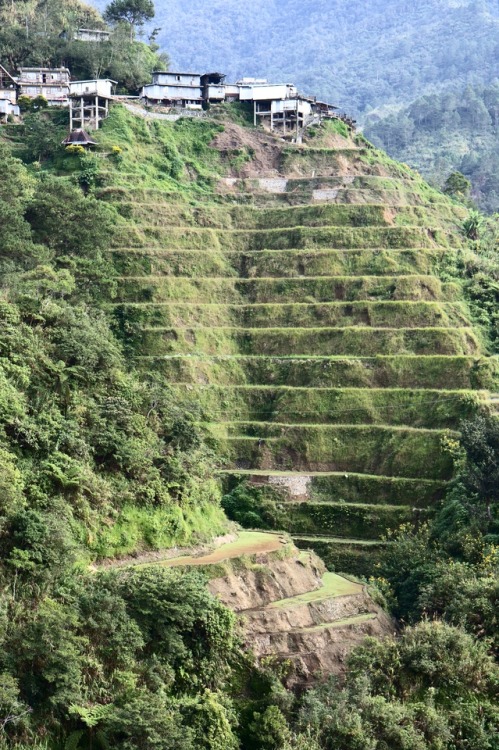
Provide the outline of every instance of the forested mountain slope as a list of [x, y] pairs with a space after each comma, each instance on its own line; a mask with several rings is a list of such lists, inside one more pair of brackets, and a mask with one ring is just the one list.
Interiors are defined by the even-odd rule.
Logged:
[[469, 86], [464, 89], [422, 97], [401, 111], [383, 118], [372, 116], [366, 124], [365, 133], [375, 144], [387, 150], [393, 157], [407, 162], [436, 184], [443, 185], [448, 175], [457, 169], [472, 182], [472, 196], [481, 208], [490, 212], [499, 211], [499, 83], [488, 86]]
[[[154, 750], [318, 750], [386, 745], [421, 750], [492, 750], [497, 714], [492, 700], [497, 671], [491, 652], [495, 629], [495, 564], [498, 427], [496, 417], [495, 265], [484, 244], [467, 244], [468, 211], [427, 186], [417, 174], [387, 158], [339, 122], [311, 129], [300, 147], [248, 126], [237, 107], [174, 123], [134, 116], [117, 105], [96, 135], [97, 153], [60, 147], [66, 114], [43, 110], [1, 129], [0, 238], [1, 281], [0, 394], [0, 748]], [[371, 590], [379, 603], [415, 623], [424, 613], [447, 621], [409, 627], [398, 641], [367, 640], [347, 661], [348, 644], [390, 631], [390, 623], [359, 582], [340, 577], [278, 535], [255, 533], [269, 554], [248, 556], [245, 531], [232, 543], [232, 562], [220, 552], [187, 559], [175, 546], [214, 537], [229, 528], [220, 508], [220, 473], [227, 479], [226, 512], [248, 526], [288, 528], [306, 548], [313, 544], [337, 570], [378, 575]], [[288, 654], [302, 679], [318, 667], [318, 643], [330, 669], [347, 669], [345, 685], [328, 684], [297, 699], [286, 688]], [[264, 660], [260, 668], [245, 651], [232, 613], [205, 590], [207, 576], [213, 591], [247, 618], [247, 641]], [[290, 591], [292, 576], [278, 577], [297, 570], [304, 587]]]
[[101, 29], [106, 27], [102, 17], [94, 8], [77, 0], [19, 0], [15, 2], [0, 2], [0, 63], [14, 75], [20, 66], [68, 66], [73, 79], [85, 80], [97, 77], [109, 77], [119, 82], [119, 90], [124, 91], [137, 89], [150, 80], [151, 71], [165, 65], [165, 58], [157, 55], [156, 49], [140, 41], [131, 41], [129, 29], [118, 25], [111, 32], [108, 40], [99, 42], [84, 42], [73, 39], [73, 32], [80, 27]]
[[[496, 0], [425, 0], [415, 3], [404, 0], [254, 0], [250, 6], [243, 0], [157, 0], [154, 26], [161, 28], [157, 41], [168, 51], [175, 69], [220, 70], [233, 78], [245, 75], [295, 81], [303, 91], [325, 97], [356, 114], [390, 102], [408, 102], [429, 90], [468, 83], [488, 83], [499, 74], [498, 38], [499, 6]], [[101, 9], [107, 4], [105, 0], [94, 0]]]

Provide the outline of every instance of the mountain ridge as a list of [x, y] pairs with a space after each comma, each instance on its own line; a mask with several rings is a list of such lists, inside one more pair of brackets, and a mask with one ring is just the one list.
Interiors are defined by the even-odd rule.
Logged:
[[[493, 0], [465, 0], [459, 2], [428, 0], [415, 4], [397, 0], [382, 3], [377, 0], [344, 2], [340, 0], [312, 2], [261, 0], [253, 4], [250, 13], [240, 0], [193, 0], [187, 5], [177, 0], [157, 0], [153, 27], [162, 27], [156, 40], [171, 57], [173, 69], [221, 70], [231, 78], [254, 75], [277, 79], [293, 80], [306, 93], [313, 93], [326, 98], [355, 114], [361, 114], [385, 103], [408, 103], [425, 92], [468, 83], [488, 83], [499, 74], [497, 32], [499, 28], [499, 4]], [[94, 0], [100, 10], [107, 4], [104, 0]]]

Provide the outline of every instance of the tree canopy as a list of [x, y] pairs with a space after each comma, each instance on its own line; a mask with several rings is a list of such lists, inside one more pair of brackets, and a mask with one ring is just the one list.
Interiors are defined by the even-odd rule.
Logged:
[[137, 25], [142, 25], [153, 18], [155, 14], [154, 3], [150, 0], [112, 0], [105, 10], [104, 19], [111, 23], [119, 23], [125, 21], [130, 27], [131, 41]]
[[151, 0], [119, 0], [123, 8], [107, 41], [80, 41], [74, 38], [74, 32], [80, 27], [102, 29], [107, 28], [103, 19], [96, 10], [77, 0], [66, 2], [62, 0], [28, 0], [17, 3], [8, 3], [0, 7], [0, 63], [13, 73], [21, 66], [37, 65], [58, 66], [65, 63], [75, 79], [92, 79], [98, 77], [108, 77], [119, 82], [121, 92], [136, 92], [142, 85], [150, 80], [152, 70], [169, 65], [166, 55], [159, 55], [157, 46], [133, 40], [133, 28], [155, 14]]

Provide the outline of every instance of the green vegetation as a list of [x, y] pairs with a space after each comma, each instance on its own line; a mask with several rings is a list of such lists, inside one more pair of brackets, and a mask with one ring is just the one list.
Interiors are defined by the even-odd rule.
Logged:
[[[118, 23], [113, 30], [108, 41], [89, 42], [72, 39], [77, 28], [105, 29], [104, 20], [95, 9], [78, 0], [17, 0], [0, 3], [0, 63], [14, 74], [19, 66], [60, 66], [62, 61], [70, 70], [73, 77], [80, 80], [108, 77], [119, 82], [121, 92], [135, 92], [145, 83], [149, 82], [151, 72], [159, 67], [163, 68], [168, 62], [167, 56], [158, 54], [158, 47], [153, 43], [135, 42], [130, 36], [128, 18], [123, 15], [124, 23]], [[140, 16], [134, 16], [133, 25], [140, 21]], [[135, 5], [127, 0], [124, 5]]]
[[488, 85], [475, 85], [439, 94], [427, 95], [395, 113], [380, 117], [373, 114], [368, 120], [365, 130], [366, 136], [379, 146], [387, 150], [393, 157], [402, 159], [420, 171], [435, 184], [443, 186], [446, 193], [460, 200], [467, 199], [471, 190], [471, 195], [481, 208], [491, 213], [499, 209], [499, 183], [498, 179], [499, 153], [497, 146], [498, 124], [499, 87], [496, 81]]
[[[93, 554], [129, 553], [144, 543], [158, 545], [189, 540], [199, 521], [199, 508], [217, 502], [218, 489], [210, 477], [211, 454], [196, 423], [196, 406], [172, 398], [154, 377], [147, 385], [126, 369], [124, 357], [99, 306], [116, 287], [106, 251], [117, 219], [112, 209], [80, 191], [67, 180], [44, 173], [35, 178], [4, 152], [5, 178], [2, 185], [2, 267], [3, 271], [2, 334], [2, 381], [5, 385], [5, 408], [2, 413], [3, 435], [3, 459], [7, 476], [16, 471], [18, 489], [6, 504], [9, 519], [4, 533], [26, 513], [37, 512], [49, 535], [49, 529], [65, 525], [64, 537]], [[204, 531], [208, 535], [223, 527], [222, 517], [214, 515]], [[4, 549], [5, 559], [18, 554], [10, 543]], [[18, 547], [30, 560], [30, 545]]]
[[112, 0], [107, 7], [104, 15], [105, 19], [111, 23], [117, 23], [124, 22], [130, 24], [130, 33], [131, 41], [133, 41], [136, 26], [142, 26], [146, 21], [150, 21], [155, 15], [154, 3], [150, 0]]
[[497, 720], [497, 708], [494, 704], [495, 670], [484, 646], [473, 641], [472, 637], [442, 623], [424, 623], [406, 630], [399, 640], [380, 643], [370, 638], [351, 655], [346, 686], [342, 690], [333, 682], [318, 688], [307, 695], [299, 715], [298, 726], [307, 736], [307, 747], [320, 748], [340, 747], [346, 749], [390, 747], [394, 749], [435, 750], [441, 748], [494, 748], [494, 724]]
[[[28, 114], [23, 129], [10, 123], [2, 129], [0, 203], [1, 319], [0, 360], [0, 748], [58, 750], [304, 750], [354, 749], [494, 750], [495, 628], [498, 440], [493, 391], [497, 384], [495, 287], [493, 230], [489, 224], [477, 226], [477, 239], [470, 238], [467, 210], [429, 188], [417, 174], [346, 134], [318, 127], [303, 147], [284, 146], [274, 157], [291, 196], [295, 186], [311, 205], [278, 199], [243, 201], [218, 180], [240, 167], [251, 170], [256, 152], [243, 144], [224, 154], [222, 120], [186, 119], [175, 123], [140, 119], [116, 105], [99, 132], [96, 153], [66, 152], [54, 142], [60, 115], [45, 111]], [[291, 548], [281, 529], [292, 533], [300, 547], [317, 549], [328, 566], [323, 588], [279, 604], [276, 609], [359, 593], [363, 584], [339, 578], [335, 570], [365, 577], [376, 599], [411, 624], [396, 641], [368, 641], [353, 651], [342, 681], [295, 695], [285, 689], [287, 666], [275, 658], [256, 666], [243, 649], [234, 616], [206, 591], [206, 579], [246, 571], [262, 581], [267, 572], [259, 551], [284, 564]], [[339, 167], [353, 169], [354, 204], [314, 204], [313, 191]], [[340, 616], [335, 625], [357, 636], [373, 627], [374, 614], [364, 610]], [[230, 529], [225, 514], [249, 529], [211, 550], [195, 548]], [[303, 629], [303, 637], [328, 637], [321, 621]], [[231, 123], [231, 138], [248, 134]], [[418, 623], [426, 614], [442, 622]], [[379, 190], [397, 194], [393, 204]]]

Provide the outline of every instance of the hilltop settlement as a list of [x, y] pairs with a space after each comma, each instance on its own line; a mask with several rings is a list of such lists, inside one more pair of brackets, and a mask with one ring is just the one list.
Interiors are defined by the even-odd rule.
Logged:
[[[98, 129], [101, 121], [108, 116], [110, 103], [114, 100], [139, 103], [151, 111], [160, 111], [175, 118], [201, 116], [215, 104], [241, 102], [252, 106], [254, 125], [259, 124], [284, 136], [299, 136], [303, 129], [324, 119], [342, 119], [352, 128], [355, 122], [346, 115], [340, 114], [337, 107], [314, 97], [301, 94], [293, 83], [272, 83], [265, 79], [243, 78], [233, 83], [227, 83], [223, 73], [206, 73], [153, 71], [151, 83], [144, 85], [138, 96], [116, 95], [118, 82], [110, 79], [72, 80], [71, 71], [66, 67], [20, 67], [17, 72], [10, 72], [0, 65], [0, 122], [20, 118], [23, 101], [38, 100], [46, 106], [70, 108], [70, 132], [76, 129]], [[95, 34], [103, 34], [100, 30], [79, 29], [77, 33], [80, 41], [96, 41]]]

